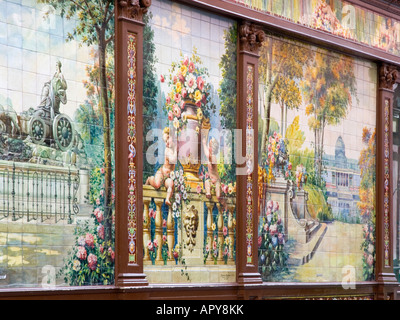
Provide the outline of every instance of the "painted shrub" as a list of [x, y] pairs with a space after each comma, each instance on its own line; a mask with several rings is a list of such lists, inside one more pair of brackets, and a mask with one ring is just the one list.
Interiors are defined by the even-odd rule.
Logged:
[[[376, 65], [344, 55], [331, 53], [324, 49], [270, 35], [262, 46], [259, 69], [261, 89], [259, 109], [259, 187], [260, 191], [259, 210], [259, 269], [265, 281], [342, 281], [342, 268], [354, 268], [355, 281], [372, 280], [375, 261], [375, 215], [374, 211], [375, 177]], [[279, 211], [273, 208], [279, 204]]]
[[[144, 97], [144, 134], [148, 141], [144, 142], [145, 154], [144, 188], [145, 206], [145, 223], [144, 240], [147, 245], [144, 250], [145, 270], [150, 282], [219, 282], [235, 280], [235, 193], [236, 183], [233, 153], [233, 130], [236, 126], [236, 52], [237, 28], [235, 22], [179, 4], [162, 0], [152, 2], [145, 29], [145, 61], [144, 69], [150, 81], [145, 80]], [[225, 266], [225, 272], [219, 267]]]
[[114, 192], [113, 172], [114, 84], [113, 31], [114, 7], [110, 1], [92, 1], [77, 8], [72, 1], [39, 0], [20, 3], [4, 0], [0, 4], [2, 9], [0, 15], [0, 67], [1, 71], [0, 96], [1, 204], [1, 272], [4, 276], [4, 285], [21, 286], [42, 286], [112, 284], [114, 280], [114, 219], [113, 214]]

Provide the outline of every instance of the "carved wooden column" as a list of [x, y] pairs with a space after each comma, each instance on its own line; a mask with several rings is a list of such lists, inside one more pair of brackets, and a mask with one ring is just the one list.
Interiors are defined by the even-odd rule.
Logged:
[[377, 114], [377, 134], [376, 157], [376, 281], [379, 283], [377, 297], [379, 299], [395, 299], [396, 291], [398, 284], [393, 271], [393, 252], [394, 248], [393, 235], [393, 214], [392, 210], [393, 200], [392, 161], [392, 146], [393, 142], [392, 123], [392, 115], [394, 92], [393, 87], [397, 78], [397, 71], [395, 66], [381, 64], [379, 71], [379, 82]]
[[144, 26], [142, 19], [148, 8], [151, 4], [151, 0], [131, 0], [127, 1], [115, 0], [116, 13], [115, 20], [116, 29], [115, 54], [116, 94], [115, 129], [116, 167], [115, 171], [116, 179], [116, 192], [117, 196], [116, 207], [116, 251], [115, 282], [117, 286], [132, 286], [147, 285], [148, 281], [143, 271], [143, 197], [142, 186], [143, 174], [142, 111], [143, 79], [143, 32]]
[[244, 163], [238, 163], [238, 156], [236, 156], [237, 171], [237, 226], [238, 230], [237, 245], [237, 282], [241, 285], [262, 283], [261, 275], [258, 271], [257, 219], [258, 187], [257, 166], [258, 152], [257, 148], [258, 142], [258, 69], [259, 49], [265, 37], [264, 32], [252, 24], [246, 22], [239, 26], [239, 38], [238, 85], [238, 100], [237, 127], [242, 133], [242, 141], [241, 150], [239, 150], [239, 156], [245, 155], [245, 159]]

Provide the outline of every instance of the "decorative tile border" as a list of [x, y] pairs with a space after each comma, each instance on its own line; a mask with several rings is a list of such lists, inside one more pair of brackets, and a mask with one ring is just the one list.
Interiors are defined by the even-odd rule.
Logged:
[[254, 237], [253, 230], [253, 183], [251, 174], [254, 168], [254, 156], [253, 152], [254, 144], [253, 145], [254, 137], [253, 119], [254, 99], [254, 66], [248, 64], [247, 71], [247, 100], [246, 111], [247, 115], [246, 140], [246, 163], [248, 172], [247, 181], [247, 192], [246, 196], [247, 200], [246, 221], [246, 229], [247, 257], [246, 261], [249, 265], [253, 263], [253, 256], [252, 251]]
[[390, 241], [390, 224], [389, 220], [390, 214], [390, 167], [390, 161], [389, 157], [390, 153], [390, 141], [389, 137], [390, 133], [390, 100], [385, 98], [384, 113], [384, 119], [385, 123], [384, 128], [384, 215], [383, 219], [384, 227], [384, 255], [385, 267], [390, 265], [389, 259]]
[[137, 263], [137, 256], [136, 252], [137, 244], [137, 212], [136, 208], [137, 200], [136, 169], [136, 64], [137, 54], [136, 50], [137, 46], [137, 39], [135, 34], [128, 34], [128, 102], [127, 106], [128, 132], [129, 155], [128, 178], [128, 186], [129, 190], [128, 197], [128, 219], [129, 263]]

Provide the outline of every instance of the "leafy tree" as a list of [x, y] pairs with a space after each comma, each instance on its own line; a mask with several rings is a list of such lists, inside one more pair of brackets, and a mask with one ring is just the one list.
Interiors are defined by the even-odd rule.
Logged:
[[[229, 29], [224, 31], [225, 45], [225, 53], [223, 54], [219, 65], [222, 71], [222, 75], [223, 79], [220, 84], [219, 94], [220, 100], [220, 114], [221, 124], [224, 129], [231, 130], [236, 128], [236, 111], [237, 97], [236, 93], [237, 83], [237, 25], [233, 24]], [[224, 170], [220, 173], [224, 181], [230, 182], [236, 175], [234, 163], [224, 165]], [[235, 142], [232, 140], [232, 146], [226, 146], [232, 149], [230, 150], [235, 150]]]
[[67, 40], [76, 39], [89, 46], [96, 45], [99, 69], [99, 80], [100, 95], [99, 104], [101, 111], [103, 123], [104, 151], [105, 189], [105, 198], [104, 202], [105, 212], [105, 218], [106, 240], [111, 239], [111, 218], [112, 210], [111, 206], [112, 202], [112, 169], [110, 111], [111, 107], [108, 92], [108, 81], [106, 64], [107, 58], [107, 53], [111, 52], [113, 48], [112, 44], [114, 40], [114, 1], [104, 0], [37, 0], [38, 3], [43, 3], [48, 4], [59, 10], [62, 17], [69, 19], [77, 17], [78, 19], [77, 24], [73, 32], [68, 34]]
[[[260, 53], [259, 67], [260, 81], [264, 86], [263, 99], [264, 107], [261, 142], [261, 154], [265, 153], [270, 124], [270, 114], [272, 101], [277, 102], [281, 105], [282, 117], [282, 126], [283, 128], [284, 111], [287, 108], [298, 108], [302, 101], [298, 84], [303, 75], [303, 66], [307, 63], [310, 58], [310, 49], [306, 46], [296, 43], [269, 36], [263, 43]], [[281, 133], [283, 134], [282, 128]]]
[[[145, 25], [143, 34], [144, 40], [143, 44], [144, 48], [143, 52], [144, 56], [143, 67], [143, 116], [143, 136], [146, 137], [147, 132], [152, 129], [153, 123], [157, 115], [157, 96], [158, 92], [157, 79], [155, 67], [155, 63], [158, 61], [155, 53], [154, 32], [151, 27], [152, 14], [150, 12], [143, 17]], [[148, 163], [146, 159], [146, 153], [144, 153], [143, 165], [143, 183], [147, 180], [148, 176], [153, 174], [153, 166]], [[147, 151], [152, 142], [144, 140], [144, 151]]]
[[347, 56], [339, 56], [328, 53], [326, 50], [316, 49], [313, 61], [307, 65], [302, 83], [302, 87], [305, 99], [308, 104], [306, 108], [306, 113], [309, 117], [308, 122], [309, 127], [314, 133], [314, 156], [315, 170], [317, 178], [321, 179], [322, 173], [322, 165], [325, 127], [328, 125], [338, 125], [347, 114], [348, 107], [352, 105], [352, 95], [356, 94], [356, 84], [354, 72], [354, 59]]
[[361, 181], [359, 191], [360, 201], [357, 203], [364, 226], [363, 234], [364, 240], [360, 246], [364, 253], [363, 258], [363, 276], [365, 281], [373, 280], [374, 278], [375, 245], [375, 196], [376, 174], [375, 165], [376, 167], [376, 130], [372, 131], [371, 129], [364, 128], [362, 138], [365, 147], [361, 152], [359, 160], [359, 164], [361, 171]]

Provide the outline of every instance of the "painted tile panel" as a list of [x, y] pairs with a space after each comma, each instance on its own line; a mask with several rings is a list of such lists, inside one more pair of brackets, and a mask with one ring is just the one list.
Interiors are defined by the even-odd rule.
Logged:
[[[74, 32], [88, 17], [79, 14], [70, 1], [64, 1], [67, 11], [62, 13], [59, 1], [20, 1], [2, 0], [0, 14], [0, 233], [0, 287], [52, 287], [70, 285], [112, 284], [114, 280], [114, 225], [113, 208], [114, 198], [113, 93], [113, 41], [106, 52], [106, 74], [108, 86], [103, 92], [100, 87], [99, 58], [100, 51], [95, 40], [88, 44], [89, 30], [79, 34]], [[103, 111], [111, 115], [110, 123], [103, 125]], [[104, 134], [111, 136], [111, 145], [104, 145]], [[106, 94], [108, 98], [107, 105], [101, 105], [100, 98]], [[114, 26], [109, 24], [106, 33], [108, 37]], [[103, 157], [106, 150], [112, 154], [111, 159]], [[103, 14], [113, 15], [112, 5], [109, 12]]]
[[375, 258], [375, 226], [374, 222], [375, 172], [376, 83], [377, 70], [374, 64], [287, 39], [270, 35], [261, 50], [260, 67], [259, 130], [259, 239], [259, 269], [265, 281], [340, 282], [345, 281], [343, 274], [350, 274], [353, 282], [373, 279]]
[[400, 45], [400, 24], [398, 20], [385, 16], [346, 1], [340, 0], [228, 0], [247, 7], [279, 17], [290, 20], [296, 23], [312, 28], [324, 31], [343, 38], [358, 42], [377, 48], [395, 55], [399, 55]]
[[170, 1], [158, 0], [152, 2], [145, 30], [145, 53], [144, 136], [149, 138], [143, 147], [147, 152], [144, 159], [144, 222], [145, 263], [144, 270], [150, 282], [228, 282], [235, 281], [236, 230], [235, 225], [235, 169], [232, 156], [233, 144], [232, 134], [236, 126], [236, 47], [237, 27], [233, 21]]

